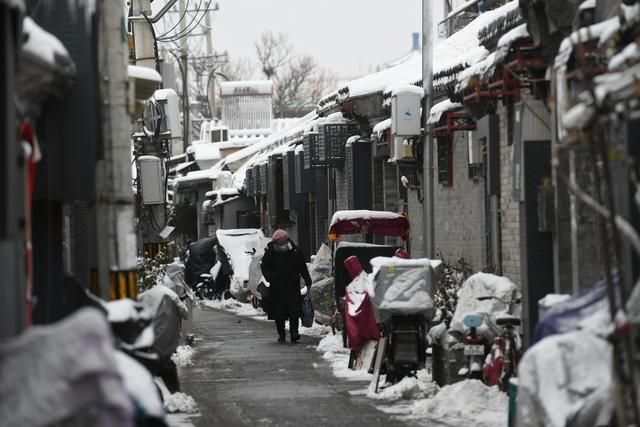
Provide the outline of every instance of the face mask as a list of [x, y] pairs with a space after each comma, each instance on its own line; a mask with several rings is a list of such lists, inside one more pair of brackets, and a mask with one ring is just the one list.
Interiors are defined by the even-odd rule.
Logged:
[[274, 250], [281, 253], [285, 252], [289, 249], [289, 245], [288, 242], [282, 245], [277, 245], [279, 244], [274, 245]]

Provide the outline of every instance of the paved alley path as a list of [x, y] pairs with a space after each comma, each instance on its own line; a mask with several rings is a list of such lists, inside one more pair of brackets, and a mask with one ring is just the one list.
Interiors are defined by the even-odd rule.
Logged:
[[277, 343], [274, 322], [264, 322], [208, 308], [202, 307], [195, 310], [194, 326], [196, 338], [193, 366], [180, 369], [182, 391], [194, 397], [199, 406], [201, 415], [189, 420], [197, 426], [333, 426], [363, 425], [368, 427], [409, 425], [377, 410], [364, 396], [351, 396], [349, 390], [362, 390], [367, 384], [334, 378], [330, 367], [315, 350], [318, 339], [304, 336], [298, 345], [286, 344]]

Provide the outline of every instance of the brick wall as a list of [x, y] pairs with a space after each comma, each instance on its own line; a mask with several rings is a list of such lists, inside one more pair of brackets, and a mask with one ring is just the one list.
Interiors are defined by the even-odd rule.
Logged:
[[512, 195], [513, 184], [512, 165], [512, 146], [509, 140], [509, 135], [507, 109], [501, 105], [498, 109], [498, 113], [500, 117], [500, 166], [501, 188], [500, 202], [501, 228], [502, 274], [518, 284], [521, 282], [521, 251], [520, 238], [521, 234], [520, 221], [521, 203], [517, 200], [513, 200]]
[[[466, 132], [455, 132], [453, 146], [453, 182], [451, 187], [445, 186], [435, 182], [434, 186], [435, 242], [436, 255], [441, 253], [445, 260], [452, 262], [463, 257], [471, 266], [474, 271], [480, 271], [486, 264], [486, 240], [484, 184], [482, 179], [469, 179], [468, 164], [468, 145]], [[434, 160], [435, 173], [437, 171], [437, 161]], [[433, 177], [437, 180], [437, 172]], [[436, 151], [434, 145], [434, 157]]]
[[411, 255], [414, 258], [420, 258], [424, 256], [423, 232], [424, 233], [423, 204], [418, 201], [418, 190], [408, 190], [408, 215], [410, 223], [411, 231], [410, 243]]

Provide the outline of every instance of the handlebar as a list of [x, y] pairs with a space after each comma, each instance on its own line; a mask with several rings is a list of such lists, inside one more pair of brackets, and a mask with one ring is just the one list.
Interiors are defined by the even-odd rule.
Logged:
[[517, 298], [513, 299], [509, 302], [502, 300], [502, 299], [495, 296], [483, 296], [481, 297], [477, 297], [476, 299], [480, 301], [482, 301], [494, 299], [504, 304], [504, 305], [515, 304], [520, 304], [522, 300], [520, 299], [522, 298]]

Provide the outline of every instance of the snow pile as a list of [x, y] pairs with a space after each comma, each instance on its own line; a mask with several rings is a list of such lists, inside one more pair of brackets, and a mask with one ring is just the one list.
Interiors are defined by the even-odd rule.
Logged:
[[192, 359], [194, 352], [193, 348], [187, 345], [183, 346], [180, 346], [177, 348], [175, 353], [171, 356], [171, 360], [179, 367], [184, 367], [194, 365]]
[[314, 323], [311, 327], [307, 327], [301, 326], [299, 328], [299, 333], [302, 335], [318, 337], [324, 337], [328, 335], [332, 330], [330, 326]]
[[178, 412], [187, 413], [194, 413], [198, 412], [198, 408], [196, 403], [194, 399], [189, 395], [181, 392], [177, 392], [169, 396], [165, 401], [165, 408], [167, 412], [172, 413]]
[[332, 365], [333, 374], [338, 378], [354, 380], [370, 381], [372, 376], [364, 370], [352, 370], [348, 368], [350, 353], [349, 349], [343, 347], [342, 335], [328, 335], [321, 340], [317, 347], [317, 351], [323, 354], [322, 358]]
[[465, 380], [454, 384], [443, 387], [433, 398], [416, 401], [410, 409], [411, 415], [419, 417], [434, 423], [441, 422], [445, 425], [485, 427], [506, 426], [508, 419], [508, 400], [507, 395], [499, 391], [498, 387], [489, 387], [478, 380]]
[[391, 402], [399, 400], [406, 400], [422, 398], [429, 398], [433, 396], [438, 392], [439, 388], [431, 379], [431, 374], [424, 369], [417, 372], [417, 378], [411, 377], [405, 377], [399, 382], [382, 390], [378, 394], [367, 392], [367, 397], [376, 400]]
[[317, 351], [321, 353], [332, 352], [343, 352], [349, 351], [343, 347], [342, 335], [328, 335], [322, 339], [319, 343], [317, 347]]
[[264, 316], [265, 312], [260, 308], [256, 309], [251, 304], [247, 303], [241, 303], [236, 300], [232, 299], [228, 299], [226, 300], [208, 300], [204, 301], [204, 305], [208, 307], [216, 309], [223, 310], [243, 316]]

